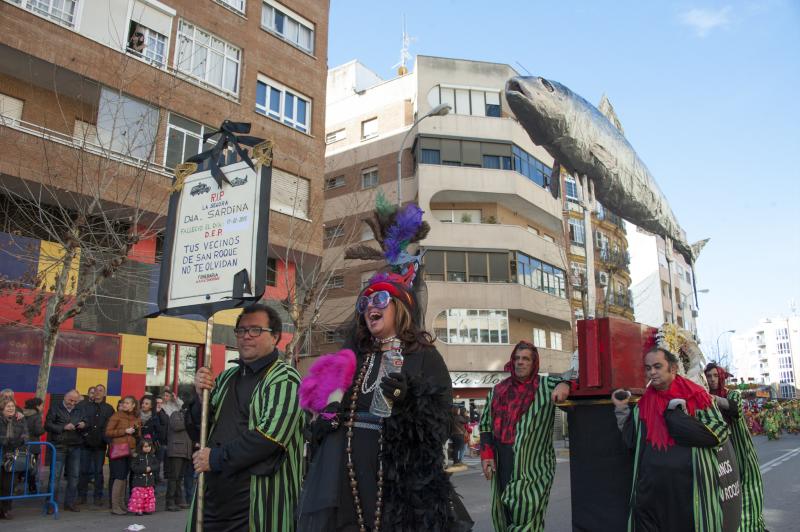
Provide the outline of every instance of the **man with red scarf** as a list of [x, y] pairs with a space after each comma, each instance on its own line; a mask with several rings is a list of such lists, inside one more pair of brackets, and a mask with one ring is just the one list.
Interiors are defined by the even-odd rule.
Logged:
[[763, 517], [763, 486], [759, 463], [745, 419], [742, 409], [742, 400], [740, 390], [726, 388], [726, 381], [731, 375], [723, 368], [712, 362], [707, 365], [704, 371], [709, 385], [709, 389], [730, 428], [730, 435], [739, 468], [742, 502], [742, 511], [739, 532], [763, 532], [765, 528]]
[[616, 395], [625, 395], [624, 391], [616, 390], [612, 395], [619, 428], [628, 447], [635, 450], [634, 469], [628, 532], [656, 531], [663, 532], [720, 532], [723, 528], [723, 516], [719, 493], [717, 447], [729, 437], [728, 427], [711, 397], [704, 388], [678, 375], [678, 357], [664, 349], [656, 348], [649, 351], [644, 358], [646, 376], [651, 381], [640, 401], [631, 408], [628, 404], [630, 398], [620, 399]]
[[539, 357], [536, 347], [528, 341], [521, 341], [515, 346], [505, 370], [511, 372], [511, 376], [498, 383], [490, 393], [480, 422], [481, 442], [481, 461], [484, 474], [492, 483], [492, 519], [496, 532], [527, 531], [543, 531], [545, 514], [555, 471], [555, 453], [552, 442], [555, 403], [566, 399], [570, 390], [569, 382], [558, 378], [538, 375]]

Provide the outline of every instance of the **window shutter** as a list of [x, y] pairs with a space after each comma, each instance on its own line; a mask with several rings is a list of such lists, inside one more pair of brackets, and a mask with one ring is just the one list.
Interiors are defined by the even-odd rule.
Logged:
[[292, 216], [306, 218], [308, 217], [308, 209], [310, 185], [308, 180], [273, 167], [272, 172], [271, 205], [271, 209]]
[[461, 162], [460, 141], [447, 139], [441, 139], [441, 161], [448, 161]]

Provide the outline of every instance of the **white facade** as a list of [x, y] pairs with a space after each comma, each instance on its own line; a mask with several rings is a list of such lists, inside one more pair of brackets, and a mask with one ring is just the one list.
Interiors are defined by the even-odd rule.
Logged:
[[630, 258], [631, 287], [634, 306], [635, 321], [659, 328], [664, 323], [674, 323], [698, 336], [696, 322], [698, 311], [695, 303], [691, 269], [681, 255], [675, 252], [667, 253], [664, 239], [642, 230], [633, 224], [626, 222], [626, 228]]
[[792, 398], [798, 396], [798, 365], [800, 361], [800, 315], [787, 318], [762, 319], [757, 326], [735, 334], [731, 338], [731, 344], [733, 360], [733, 374], [742, 382], [771, 385], [779, 398]]

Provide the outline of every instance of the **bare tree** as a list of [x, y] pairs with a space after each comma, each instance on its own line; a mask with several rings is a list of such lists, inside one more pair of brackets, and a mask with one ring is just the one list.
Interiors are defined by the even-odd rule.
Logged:
[[[74, 72], [65, 73], [60, 67], [53, 66], [52, 85], [30, 82], [31, 93], [46, 91], [56, 104], [57, 114], [46, 108], [29, 115], [48, 116], [38, 124], [5, 119], [3, 126], [17, 131], [18, 150], [6, 150], [4, 165], [6, 170], [0, 185], [3, 208], [3, 230], [11, 235], [28, 236], [52, 243], [50, 257], [33, 254], [22, 245], [10, 244], [0, 251], [29, 266], [29, 273], [18, 280], [3, 279], [0, 288], [6, 293], [17, 293], [16, 301], [29, 323], [39, 316], [42, 324], [43, 350], [35, 395], [44, 399], [59, 334], [65, 322], [79, 315], [97, 297], [99, 288], [112, 277], [127, 276], [122, 282], [149, 283], [150, 279], [139, 279], [125, 265], [134, 246], [143, 239], [152, 239], [159, 233], [168, 202], [170, 173], [154, 162], [161, 125], [176, 79], [143, 64], [140, 60], [119, 53], [119, 60], [114, 64], [116, 87], [102, 85]], [[150, 102], [142, 102], [123, 93], [122, 89], [138, 83], [152, 83]]]

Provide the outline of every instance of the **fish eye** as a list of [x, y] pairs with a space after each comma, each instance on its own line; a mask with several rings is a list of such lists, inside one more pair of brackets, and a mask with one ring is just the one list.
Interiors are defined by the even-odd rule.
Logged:
[[539, 79], [540, 81], [545, 87], [548, 91], [552, 93], [556, 91], [555, 90], [551, 83], [546, 79], [541, 77]]

